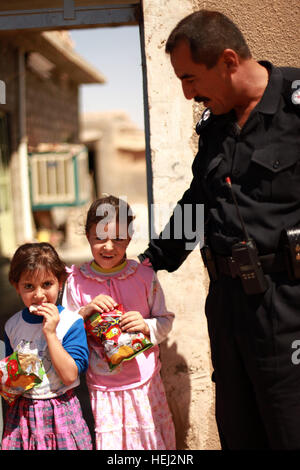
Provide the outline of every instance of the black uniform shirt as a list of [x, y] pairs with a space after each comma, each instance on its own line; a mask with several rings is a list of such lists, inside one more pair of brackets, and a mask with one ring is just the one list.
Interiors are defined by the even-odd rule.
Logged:
[[[197, 125], [197, 131], [200, 135], [198, 152], [193, 163], [193, 180], [189, 188], [178, 203], [182, 208], [186, 204], [204, 204], [206, 217], [205, 233], [208, 244], [219, 254], [230, 255], [232, 243], [245, 239], [230, 189], [225, 179], [230, 176], [234, 193], [249, 236], [255, 240], [260, 255], [272, 253], [278, 250], [279, 237], [282, 229], [300, 225], [300, 104], [293, 103], [294, 84], [300, 79], [300, 69], [290, 68], [278, 68], [267, 62], [260, 62], [269, 70], [269, 81], [261, 100], [252, 111], [247, 121], [241, 130], [237, 127], [235, 111], [217, 116], [204, 114], [204, 119]], [[161, 237], [157, 240], [152, 240], [144, 255], [149, 257], [155, 269], [166, 269], [170, 271], [177, 269], [189, 253], [185, 248], [187, 240], [165, 240]], [[174, 218], [170, 219], [170, 226], [174, 223]]]

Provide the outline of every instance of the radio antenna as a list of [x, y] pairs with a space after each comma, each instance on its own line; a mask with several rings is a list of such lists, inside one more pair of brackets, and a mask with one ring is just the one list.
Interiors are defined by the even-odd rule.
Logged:
[[226, 177], [225, 180], [228, 185], [230, 189], [233, 200], [237, 213], [239, 219], [242, 227], [243, 232], [245, 236], [246, 241], [249, 241], [250, 239], [247, 231], [245, 226], [241, 215], [239, 209], [237, 202], [232, 186], [230, 177]]

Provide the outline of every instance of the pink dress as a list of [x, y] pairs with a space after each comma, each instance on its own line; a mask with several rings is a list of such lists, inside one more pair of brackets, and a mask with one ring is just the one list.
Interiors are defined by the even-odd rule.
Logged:
[[142, 314], [150, 329], [150, 339], [154, 346], [129, 361], [124, 362], [111, 372], [103, 355], [103, 347], [89, 337], [90, 356], [87, 380], [95, 422], [96, 444], [98, 449], [116, 449], [171, 450], [176, 449], [174, 427], [160, 375], [159, 343], [165, 339], [172, 326], [174, 314], [167, 311], [162, 289], [156, 275], [152, 269], [142, 265], [133, 260], [128, 260], [125, 266], [117, 272], [106, 273], [98, 272], [95, 263], [85, 263], [79, 267], [72, 265], [64, 294], [63, 305], [74, 311], [88, 303], [99, 294], [110, 295], [116, 302], [121, 303], [126, 311], [133, 310], [138, 311]]

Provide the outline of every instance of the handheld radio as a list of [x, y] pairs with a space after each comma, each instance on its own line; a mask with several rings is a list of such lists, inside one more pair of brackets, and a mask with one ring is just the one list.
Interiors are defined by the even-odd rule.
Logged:
[[267, 279], [265, 278], [254, 240], [250, 239], [242, 218], [239, 209], [234, 192], [232, 187], [230, 178], [226, 177], [226, 182], [230, 188], [234, 204], [236, 208], [237, 214], [240, 221], [245, 240], [237, 243], [232, 246], [232, 257], [237, 265], [238, 267], [239, 274], [245, 293], [249, 295], [264, 293], [268, 287]]

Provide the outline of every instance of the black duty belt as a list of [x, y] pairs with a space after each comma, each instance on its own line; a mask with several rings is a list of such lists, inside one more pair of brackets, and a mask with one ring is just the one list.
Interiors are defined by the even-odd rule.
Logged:
[[[285, 257], [283, 252], [278, 252], [278, 253], [259, 256], [259, 260], [262, 266], [264, 273], [267, 274], [286, 271], [287, 268], [286, 265]], [[237, 277], [239, 272], [237, 264], [235, 260], [231, 256], [227, 257], [214, 254], [214, 257], [217, 268], [219, 274], [222, 274], [233, 278]]]

